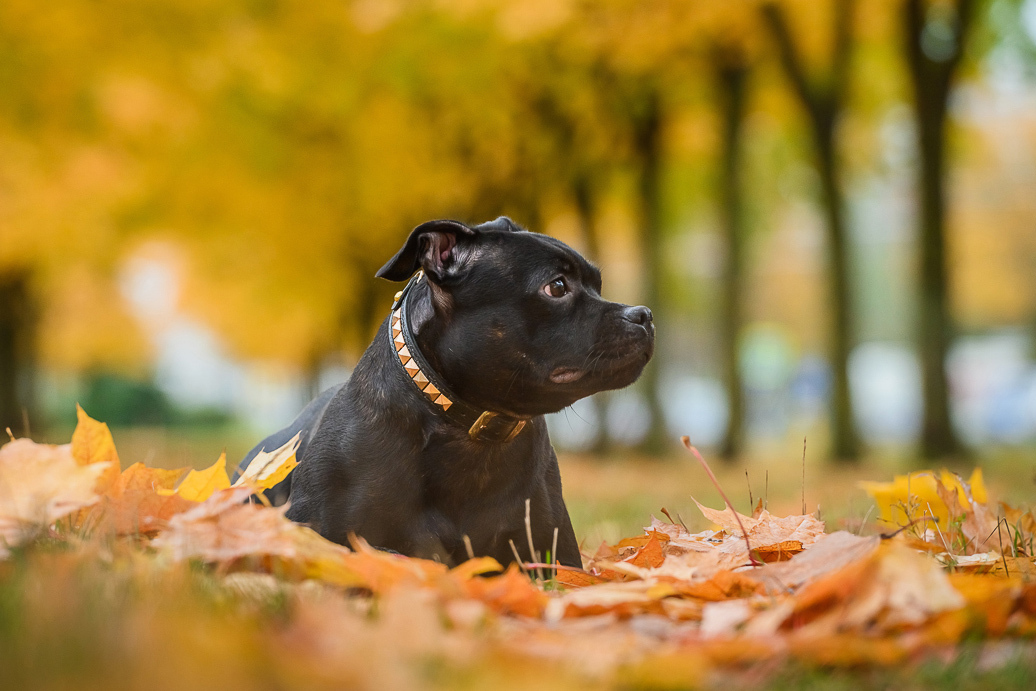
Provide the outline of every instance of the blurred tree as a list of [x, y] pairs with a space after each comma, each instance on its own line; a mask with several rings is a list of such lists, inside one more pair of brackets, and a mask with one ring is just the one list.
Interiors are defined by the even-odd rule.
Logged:
[[[638, 178], [638, 194], [641, 206], [640, 241], [645, 260], [643, 280], [644, 284], [644, 302], [660, 312], [664, 310], [662, 288], [662, 271], [665, 264], [662, 231], [662, 192], [663, 148], [662, 144], [663, 116], [662, 94], [660, 86], [645, 78], [630, 95], [627, 108], [633, 143], [633, 151]], [[661, 358], [655, 356], [645, 369], [641, 377], [650, 416], [650, 423], [640, 448], [648, 455], [661, 455], [671, 445], [661, 402], [660, 383]]]
[[32, 407], [37, 369], [44, 366], [62, 372], [95, 365], [131, 369], [139, 367], [148, 354], [142, 338], [119, 301], [115, 277], [116, 259], [112, 248], [126, 241], [125, 227], [118, 221], [138, 182], [131, 155], [104, 129], [99, 69], [110, 64], [112, 47], [102, 11], [81, 2], [43, 8], [22, 0], [0, 3], [0, 274], [4, 295], [0, 312], [4, 342], [0, 349], [0, 394], [3, 420], [22, 430], [25, 408], [37, 433], [46, 423]]
[[[593, 262], [601, 263], [603, 237], [597, 225], [598, 206], [616, 166], [615, 151], [620, 144], [616, 124], [607, 118], [606, 94], [596, 86], [605, 81], [607, 66], [599, 57], [572, 50], [563, 33], [550, 32], [522, 42], [520, 55], [508, 65], [507, 78], [514, 93], [514, 103], [529, 114], [523, 132], [538, 142], [534, 164], [540, 203], [547, 203], [559, 192], [574, 209], [580, 238], [586, 256]], [[588, 404], [594, 408], [593, 418], [598, 421], [590, 447], [595, 454], [606, 455], [612, 447], [606, 423], [608, 394], [603, 392], [590, 398]]]
[[713, 65], [717, 87], [722, 129], [721, 141], [719, 194], [721, 210], [721, 222], [727, 242], [725, 269], [723, 277], [722, 318], [720, 329], [723, 358], [723, 374], [728, 400], [728, 423], [720, 449], [720, 456], [731, 461], [742, 453], [744, 442], [744, 391], [739, 362], [739, 337], [743, 324], [745, 241], [746, 234], [743, 192], [743, 146], [749, 66], [745, 51], [735, 44], [713, 46]]
[[823, 76], [812, 74], [801, 42], [796, 40], [784, 5], [772, 1], [763, 3], [762, 11], [776, 43], [781, 64], [807, 114], [816, 152], [816, 161], [821, 183], [821, 201], [825, 218], [830, 292], [829, 311], [830, 318], [829, 347], [833, 384], [831, 406], [832, 454], [837, 461], [854, 461], [859, 458], [860, 446], [856, 432], [848, 376], [848, 360], [854, 341], [855, 302], [851, 290], [849, 240], [846, 227], [841, 167], [837, 150], [837, 125], [845, 109], [849, 80], [849, 63], [852, 50], [853, 0], [832, 0], [829, 8], [813, 2], [807, 9], [801, 2], [795, 7], [802, 12], [830, 11], [832, 40], [828, 64], [819, 69]]
[[953, 336], [953, 324], [950, 312], [945, 220], [946, 134], [948, 99], [972, 28], [976, 6], [975, 0], [954, 0], [950, 2], [928, 2], [924, 0], [904, 0], [903, 12], [906, 61], [913, 93], [919, 161], [917, 183], [919, 207], [918, 221], [920, 260], [920, 301], [918, 327], [918, 345], [922, 368], [924, 407], [921, 435], [921, 453], [924, 458], [938, 458], [960, 454], [963, 449], [950, 418], [948, 385], [946, 371], [948, 350]]
[[32, 359], [36, 353], [35, 342], [36, 316], [29, 289], [27, 272], [9, 271], [0, 273], [0, 434], [6, 435], [5, 430], [10, 430], [17, 436], [27, 436], [30, 431], [30, 420], [34, 418], [34, 390], [33, 379], [36, 374]]

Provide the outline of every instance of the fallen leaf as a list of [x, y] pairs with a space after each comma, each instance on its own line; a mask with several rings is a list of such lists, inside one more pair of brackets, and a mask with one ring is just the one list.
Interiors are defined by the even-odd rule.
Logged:
[[702, 611], [701, 627], [700, 632], [703, 638], [709, 638], [734, 635], [738, 629], [750, 619], [754, 612], [747, 601], [739, 599], [706, 604]]
[[[966, 502], [964, 490], [958, 477], [945, 469], [937, 474], [931, 471], [920, 471], [901, 476], [895, 476], [893, 482], [860, 482], [859, 486], [871, 495], [878, 507], [881, 520], [892, 526], [902, 527], [930, 512], [939, 522], [940, 527], [945, 530], [951, 519], [950, 510], [938, 491], [939, 483], [953, 491], [961, 504]], [[988, 500], [981, 469], [977, 468], [972, 473], [969, 483], [975, 500], [983, 503]]]
[[794, 515], [783, 517], [777, 517], [764, 510], [755, 518], [735, 513], [732, 509], [716, 510], [706, 507], [695, 501], [705, 517], [720, 526], [728, 533], [735, 536], [742, 536], [742, 524], [753, 550], [791, 542], [798, 542], [803, 546], [813, 544], [824, 532], [824, 523], [811, 515]]
[[486, 578], [473, 578], [466, 581], [464, 591], [468, 596], [483, 602], [491, 609], [500, 614], [516, 615], [535, 619], [542, 615], [547, 605], [548, 599], [544, 592], [534, 585], [528, 576], [521, 572], [516, 564], [512, 564], [502, 575]]
[[655, 568], [661, 565], [665, 558], [661, 543], [657, 538], [655, 534], [651, 534], [647, 542], [631, 557], [623, 561], [642, 568]]
[[839, 570], [854, 562], [868, 559], [878, 548], [881, 542], [878, 536], [862, 537], [843, 531], [824, 536], [809, 548], [789, 561], [765, 566], [752, 572], [752, 577], [762, 583], [772, 592], [778, 593], [796, 589], [807, 583]]
[[645, 534], [629, 538], [625, 538], [615, 545], [615, 548], [621, 551], [626, 548], [634, 548], [639, 549], [644, 547], [651, 541], [659, 542], [663, 545], [669, 542], [670, 536], [664, 532], [646, 529]]
[[814, 633], [820, 635], [851, 631], [891, 631], [900, 627], [919, 626], [939, 613], [962, 608], [966, 602], [952, 586], [939, 564], [927, 556], [898, 544], [890, 542], [882, 545], [867, 559], [855, 560], [817, 580], [807, 584], [793, 598], [788, 616], [783, 620], [782, 629], [796, 629], [808, 626]]
[[954, 573], [948, 576], [949, 582], [962, 597], [967, 605], [967, 626], [973, 630], [977, 629], [995, 637], [1006, 633], [1010, 616], [1017, 607], [1023, 592], [1023, 584], [1019, 578], [1006, 578], [990, 575]]
[[296, 452], [300, 443], [300, 434], [296, 434], [293, 438], [277, 449], [271, 452], [260, 450], [239, 477], [234, 486], [248, 486], [256, 490], [270, 489], [286, 478], [289, 473], [297, 466]]
[[140, 463], [135, 463], [126, 469], [106, 491], [101, 502], [90, 510], [88, 526], [93, 529], [120, 535], [135, 535], [153, 536], [172, 517], [198, 505], [179, 496], [172, 491], [181, 477], [188, 471], [184, 468], [171, 470], [150, 468]]
[[208, 468], [200, 471], [192, 469], [174, 490], [159, 487], [156, 491], [163, 496], [168, 496], [176, 494], [189, 501], [200, 502], [207, 500], [214, 492], [230, 487], [230, 481], [226, 471], [226, 454], [224, 451], [214, 464]]
[[6, 548], [20, 544], [34, 535], [39, 529], [50, 525], [59, 519], [96, 502], [99, 498], [95, 491], [96, 484], [106, 467], [104, 463], [80, 464], [74, 457], [69, 445], [58, 446], [36, 443], [28, 439], [16, 439], [0, 447], [0, 559], [8, 555]]
[[[349, 554], [348, 549], [317, 537], [327, 543], [313, 542], [310, 538], [311, 530], [290, 521], [283, 514], [287, 507], [271, 508], [246, 502], [252, 491], [251, 487], [234, 487], [213, 494], [206, 502], [192, 505], [188, 510], [171, 517], [167, 528], [153, 541], [154, 547], [168, 551], [175, 561], [197, 558], [210, 563], [223, 563], [250, 556], [276, 556], [299, 561], [325, 553], [339, 555]], [[170, 499], [183, 499], [173, 495]]]
[[117, 479], [121, 470], [120, 460], [108, 425], [93, 419], [77, 404], [77, 425], [72, 435], [71, 450], [76, 461], [81, 465], [89, 465], [97, 463], [105, 463], [104, 470], [97, 484], [97, 491], [104, 493]]
[[[675, 580], [671, 583], [674, 593], [682, 597], [689, 597], [707, 601], [719, 601], [744, 598], [763, 592], [764, 588], [751, 572], [736, 572], [723, 570], [714, 574], [706, 580], [700, 581]], [[659, 576], [659, 580], [666, 580], [664, 576]]]
[[584, 587], [598, 584], [604, 582], [604, 580], [586, 572], [578, 571], [558, 570], [556, 574], [556, 582], [569, 588], [573, 588]]
[[670, 586], [659, 590], [658, 583], [652, 580], [638, 580], [626, 582], [605, 583], [588, 588], [584, 588], [568, 591], [548, 603], [547, 620], [556, 621], [566, 617], [580, 617], [613, 614], [620, 617], [625, 617], [644, 612], [664, 613], [659, 600], [674, 593]]

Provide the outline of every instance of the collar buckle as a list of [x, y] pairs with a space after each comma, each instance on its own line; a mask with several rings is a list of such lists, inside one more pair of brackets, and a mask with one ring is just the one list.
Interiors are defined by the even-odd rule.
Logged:
[[[480, 415], [468, 430], [469, 436], [473, 441], [479, 441], [479, 435], [488, 428], [492, 421], [501, 414], [491, 411], [486, 410]], [[526, 420], [517, 420], [511, 430], [503, 440], [504, 443], [508, 443], [514, 439], [522, 430], [526, 424]]]

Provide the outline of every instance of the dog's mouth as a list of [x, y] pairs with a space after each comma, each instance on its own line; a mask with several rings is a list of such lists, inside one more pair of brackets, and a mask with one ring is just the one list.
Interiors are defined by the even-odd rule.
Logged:
[[653, 349], [640, 347], [625, 349], [625, 352], [611, 353], [609, 357], [601, 357], [593, 358], [591, 367], [575, 367], [567, 366], [557, 367], [552, 370], [548, 376], [550, 382], [554, 384], [563, 385], [573, 384], [585, 378], [599, 383], [599, 380], [608, 379], [617, 375], [621, 376], [631, 369], [636, 369], [638, 374], [640, 369], [645, 365], [650, 358]]
[[575, 382], [582, 378], [586, 374], [586, 370], [578, 368], [566, 367], [558, 367], [553, 370], [549, 376], [550, 381], [557, 384], [567, 384]]

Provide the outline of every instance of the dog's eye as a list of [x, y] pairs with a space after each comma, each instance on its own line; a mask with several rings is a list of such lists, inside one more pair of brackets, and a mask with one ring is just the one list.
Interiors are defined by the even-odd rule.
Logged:
[[558, 298], [562, 297], [568, 293], [568, 287], [564, 279], [559, 277], [544, 286], [543, 290], [549, 297]]

